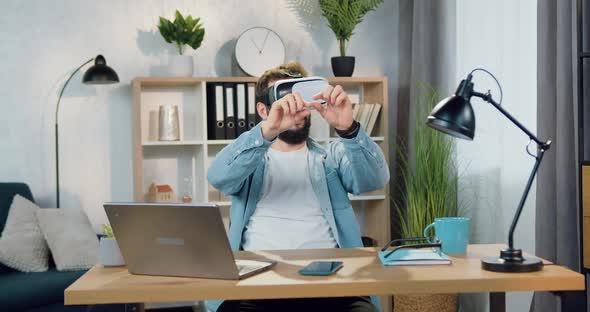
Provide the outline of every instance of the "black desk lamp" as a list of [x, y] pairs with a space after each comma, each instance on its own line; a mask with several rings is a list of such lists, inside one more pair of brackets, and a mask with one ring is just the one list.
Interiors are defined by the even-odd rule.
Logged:
[[86, 84], [110, 84], [120, 82], [117, 74], [113, 69], [106, 65], [106, 60], [101, 54], [93, 58], [90, 59], [78, 67], [69, 77], [62, 88], [58, 98], [55, 114], [55, 150], [56, 172], [56, 207], [59, 208], [60, 206], [59, 177], [59, 156], [58, 116], [60, 104], [60, 101], [66, 87], [75, 74], [84, 66], [90, 62], [95, 61], [95, 64], [88, 69], [85, 73], [82, 80]]
[[533, 134], [505, 110], [492, 97], [489, 91], [485, 94], [473, 91], [472, 74], [476, 71], [483, 71], [489, 74], [498, 82], [496, 78], [488, 71], [479, 68], [472, 71], [465, 80], [462, 80], [454, 95], [444, 99], [438, 103], [427, 118], [427, 125], [446, 134], [463, 139], [472, 140], [475, 132], [475, 116], [470, 101], [471, 96], [478, 97], [491, 104], [520, 129], [533, 141], [537, 144], [537, 156], [530, 153], [527, 146], [527, 153], [536, 160], [515, 214], [509, 231], [508, 248], [501, 250], [499, 258], [489, 257], [482, 259], [482, 269], [497, 272], [531, 272], [541, 270], [543, 265], [539, 259], [527, 259], [523, 258], [521, 249], [515, 249], [513, 245], [513, 234], [532, 184], [544, 154], [550, 147], [551, 141], [542, 141]]

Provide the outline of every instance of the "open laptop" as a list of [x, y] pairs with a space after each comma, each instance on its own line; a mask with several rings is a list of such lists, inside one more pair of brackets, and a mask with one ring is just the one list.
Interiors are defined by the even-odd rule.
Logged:
[[221, 215], [218, 206], [211, 204], [125, 203], [105, 203], [104, 207], [120, 249], [130, 273], [135, 274], [225, 279], [241, 279], [269, 269], [277, 262], [269, 261], [235, 260], [227, 238]]

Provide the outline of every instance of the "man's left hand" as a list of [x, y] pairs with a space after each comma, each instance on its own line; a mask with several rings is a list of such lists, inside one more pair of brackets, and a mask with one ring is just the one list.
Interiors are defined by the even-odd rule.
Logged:
[[340, 85], [334, 87], [330, 85], [324, 92], [313, 97], [312, 100], [323, 100], [326, 102], [325, 106], [317, 102], [310, 102], [305, 104], [314, 107], [327, 122], [333, 127], [338, 130], [345, 130], [350, 128], [353, 124], [352, 109], [352, 104], [346, 93]]

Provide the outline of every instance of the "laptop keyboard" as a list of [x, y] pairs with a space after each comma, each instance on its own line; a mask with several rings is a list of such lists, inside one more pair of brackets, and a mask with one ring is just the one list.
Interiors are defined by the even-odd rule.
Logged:
[[236, 266], [238, 270], [240, 276], [262, 269], [271, 265], [272, 265], [272, 263], [263, 261], [249, 260], [236, 260]]
[[261, 267], [260, 265], [254, 266], [256, 265], [251, 265], [237, 264], [237, 267], [240, 275], [242, 275], [257, 269]]

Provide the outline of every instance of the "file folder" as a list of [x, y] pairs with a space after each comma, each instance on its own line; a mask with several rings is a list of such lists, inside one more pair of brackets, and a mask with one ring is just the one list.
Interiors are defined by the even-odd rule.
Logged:
[[220, 140], [225, 139], [225, 123], [223, 95], [223, 86], [219, 84], [211, 83], [207, 83], [207, 123], [208, 139], [213, 140]]
[[238, 83], [240, 84], [236, 84], [236, 95], [235, 99], [237, 116], [236, 132], [236, 136], [240, 135], [248, 130], [246, 110], [247, 109], [246, 105], [246, 85], [242, 83]]
[[225, 93], [224, 101], [225, 105], [225, 113], [226, 139], [236, 139], [236, 118], [234, 109], [235, 105], [234, 100], [235, 102], [234, 95], [234, 85], [230, 83], [223, 84], [223, 86]]
[[248, 130], [252, 129], [258, 123], [257, 118], [258, 115], [256, 111], [255, 89], [255, 84], [251, 83], [248, 84], [247, 93], [247, 103], [248, 107], [247, 114]]

